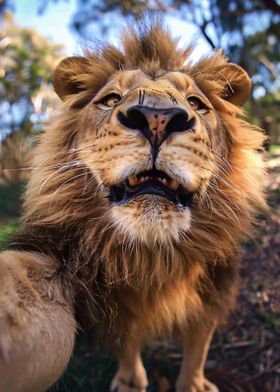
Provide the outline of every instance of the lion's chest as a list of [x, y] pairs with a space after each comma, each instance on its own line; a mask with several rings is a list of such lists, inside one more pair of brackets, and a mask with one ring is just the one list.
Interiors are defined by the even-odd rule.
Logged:
[[142, 340], [166, 333], [171, 333], [174, 327], [179, 327], [185, 323], [187, 318], [190, 317], [201, 308], [201, 301], [197, 292], [189, 283], [185, 278], [171, 283], [158, 290], [152, 287], [148, 291], [144, 289], [143, 290], [123, 289], [112, 290], [108, 301], [111, 314], [108, 314], [111, 324], [115, 326], [121, 336], [127, 334], [132, 335], [136, 338]]

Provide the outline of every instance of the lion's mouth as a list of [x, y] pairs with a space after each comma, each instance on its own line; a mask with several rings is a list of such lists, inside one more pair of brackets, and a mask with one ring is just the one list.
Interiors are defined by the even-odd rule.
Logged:
[[123, 204], [136, 197], [142, 195], [157, 195], [165, 198], [176, 205], [185, 207], [190, 205], [193, 197], [193, 193], [188, 191], [180, 184], [175, 180], [171, 178], [165, 172], [157, 170], [148, 170], [139, 173], [136, 175], [131, 176], [121, 183], [110, 188], [109, 196], [109, 200], [119, 204]]

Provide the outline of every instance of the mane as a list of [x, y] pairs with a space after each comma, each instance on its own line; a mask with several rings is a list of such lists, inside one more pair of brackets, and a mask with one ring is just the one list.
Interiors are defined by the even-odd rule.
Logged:
[[[43, 252], [56, 258], [72, 280], [79, 279], [86, 287], [98, 281], [108, 287], [115, 285], [127, 285], [136, 289], [141, 287], [144, 296], [151, 286], [160, 289], [175, 277], [189, 276], [193, 279], [198, 270], [202, 274], [216, 265], [225, 266], [238, 253], [240, 241], [252, 233], [254, 218], [259, 208], [265, 207], [264, 194], [260, 179], [263, 174], [263, 163], [259, 152], [264, 140], [263, 134], [240, 118], [242, 110], [221, 98], [222, 86], [218, 79], [212, 78], [218, 68], [228, 61], [220, 50], [194, 63], [189, 60], [191, 48], [179, 49], [176, 40], [162, 27], [156, 25], [124, 33], [122, 50], [110, 45], [106, 45], [94, 53], [85, 52], [87, 62], [83, 69], [77, 70], [76, 75], [72, 80], [80, 87], [79, 91], [66, 99], [59, 114], [52, 121], [46, 133], [42, 135], [40, 143], [35, 150], [31, 177], [24, 196], [24, 210], [21, 226], [11, 245], [16, 248]], [[206, 197], [195, 201], [192, 212], [192, 228], [177, 241], [155, 244], [150, 248], [136, 239], [131, 240], [112, 226], [108, 217], [109, 201], [101, 197], [96, 181], [78, 159], [76, 146], [77, 134], [81, 127], [81, 114], [85, 104], [108, 80], [115, 71], [140, 68], [152, 76], [162, 71], [175, 70], [189, 74], [213, 104], [219, 116], [220, 126], [227, 135], [223, 148], [224, 154], [216, 156], [219, 167], [218, 177], [213, 178]]]

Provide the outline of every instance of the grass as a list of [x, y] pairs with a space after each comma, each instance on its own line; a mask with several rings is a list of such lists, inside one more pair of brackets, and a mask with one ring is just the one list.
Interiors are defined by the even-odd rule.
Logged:
[[12, 217], [14, 218], [11, 218], [5, 223], [0, 226], [0, 251], [4, 250], [7, 242], [9, 238], [15, 231], [18, 223], [18, 218], [16, 217]]
[[276, 145], [272, 144], [269, 146], [269, 152], [271, 153], [275, 153], [280, 151], [280, 145]]
[[21, 195], [23, 188], [23, 183], [19, 183], [17, 184], [10, 184], [0, 185], [0, 225], [1, 227], [1, 222], [6, 220], [10, 220], [10, 218], [18, 217], [20, 213], [21, 205]]
[[20, 206], [21, 202], [20, 197], [22, 190], [24, 184], [20, 183], [15, 185], [6, 184], [0, 186], [0, 247], [0, 251], [4, 250], [7, 242], [10, 236], [15, 232], [18, 222], [19, 218]]

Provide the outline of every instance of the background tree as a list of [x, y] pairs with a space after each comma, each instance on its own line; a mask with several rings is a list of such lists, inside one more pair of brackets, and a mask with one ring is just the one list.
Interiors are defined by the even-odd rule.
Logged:
[[54, 45], [32, 29], [18, 27], [13, 21], [12, 14], [8, 12], [2, 17], [0, 28], [0, 140], [2, 145], [0, 153], [2, 176], [11, 181], [17, 181], [20, 173], [9, 169], [19, 167], [23, 167], [29, 156], [31, 145], [30, 137], [33, 133], [41, 131], [49, 114], [57, 100], [52, 90], [51, 83], [51, 73], [62, 55], [62, 46]]

